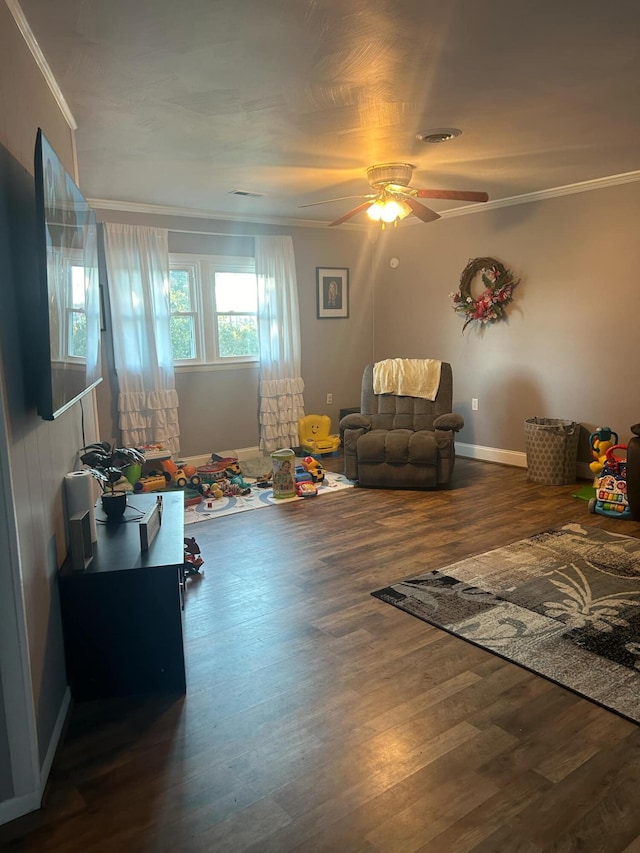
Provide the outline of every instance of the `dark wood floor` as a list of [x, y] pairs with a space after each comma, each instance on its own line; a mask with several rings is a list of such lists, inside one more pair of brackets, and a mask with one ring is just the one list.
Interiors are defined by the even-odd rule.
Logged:
[[43, 809], [0, 829], [0, 848], [55, 853], [102, 851], [252, 851], [386, 851], [434, 853], [538, 853], [542, 851], [640, 851], [640, 727], [551, 683], [371, 598], [369, 592], [414, 572], [427, 570], [573, 520], [638, 537], [640, 524], [589, 514], [586, 503], [570, 497], [576, 486], [551, 487], [528, 484], [525, 470], [457, 459], [453, 488], [436, 493], [356, 490], [228, 517], [192, 528], [206, 559], [204, 578], [189, 581], [186, 613], [187, 697], [89, 703], [74, 707], [67, 735], [55, 760]]

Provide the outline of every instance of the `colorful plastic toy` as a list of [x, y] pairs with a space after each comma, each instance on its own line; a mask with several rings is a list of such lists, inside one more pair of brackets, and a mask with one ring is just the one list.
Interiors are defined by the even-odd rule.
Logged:
[[[590, 463], [589, 468], [598, 479], [604, 466], [607, 451], [613, 446], [618, 444], [619, 439], [618, 434], [607, 427], [600, 427], [590, 434], [589, 441], [591, 451], [594, 461]], [[594, 480], [594, 486], [596, 485]]]
[[236, 457], [219, 457], [217, 456], [204, 465], [197, 468], [197, 473], [200, 477], [202, 482], [210, 484], [228, 477], [226, 470], [239, 462]]
[[297, 496], [302, 497], [310, 497], [315, 496], [319, 493], [317, 487], [312, 481], [300, 481], [296, 483], [296, 492]]
[[[631, 511], [629, 507], [627, 496], [626, 467], [626, 455], [627, 445], [613, 445], [607, 450], [601, 475], [596, 486], [596, 496], [589, 501], [589, 511], [611, 517], [624, 519], [631, 518]], [[625, 459], [620, 459], [615, 456], [616, 451], [625, 451]]]
[[325, 475], [325, 470], [320, 462], [312, 456], [307, 456], [302, 459], [301, 463], [301, 467], [305, 469], [311, 476], [313, 482], [320, 483], [324, 481]]
[[161, 474], [157, 473], [152, 473], [147, 476], [140, 477], [133, 485], [134, 492], [139, 493], [144, 493], [157, 491], [166, 489], [170, 476], [167, 472]]
[[188, 537], [184, 539], [184, 561], [183, 572], [185, 577], [193, 575], [200, 574], [200, 568], [204, 562], [201, 556], [201, 551], [195, 539]]
[[300, 446], [304, 452], [311, 454], [326, 454], [335, 452], [340, 445], [340, 437], [336, 434], [330, 434], [331, 426], [331, 418], [327, 415], [308, 415], [299, 419], [298, 424]]

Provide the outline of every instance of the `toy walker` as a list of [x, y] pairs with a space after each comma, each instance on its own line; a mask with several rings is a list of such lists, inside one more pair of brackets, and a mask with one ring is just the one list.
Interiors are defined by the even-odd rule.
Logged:
[[608, 449], [619, 443], [619, 438], [617, 433], [608, 427], [599, 427], [589, 436], [589, 443], [593, 459], [589, 466], [595, 476], [594, 483], [594, 487], [597, 487], [597, 482], [603, 469]]
[[[616, 444], [608, 448], [605, 455], [602, 470], [595, 486], [596, 496], [589, 501], [589, 511], [611, 517], [627, 519], [631, 517], [631, 511], [628, 503], [627, 492], [626, 471], [627, 467], [626, 456], [627, 445]], [[624, 460], [615, 456], [616, 451], [624, 451], [625, 455]]]

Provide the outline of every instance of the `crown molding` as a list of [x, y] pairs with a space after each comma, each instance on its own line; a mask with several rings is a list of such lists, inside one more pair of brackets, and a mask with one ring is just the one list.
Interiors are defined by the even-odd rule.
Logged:
[[[271, 225], [279, 226], [315, 228], [327, 228], [329, 223], [324, 221], [309, 220], [270, 216], [241, 215], [174, 206], [127, 202], [94, 198], [87, 198], [88, 203], [96, 210], [108, 210], [133, 213], [222, 221]], [[367, 225], [345, 224], [340, 229], [367, 230]]]
[[444, 219], [505, 207], [534, 202], [601, 189], [618, 185], [640, 181], [640, 170], [615, 175], [524, 194], [466, 206], [454, 210], [444, 211], [439, 214]]
[[[274, 216], [268, 217], [246, 216], [172, 206], [158, 205], [89, 198], [89, 203], [96, 209], [167, 216], [296, 227], [317, 228], [327, 228], [329, 221], [301, 220]], [[440, 212], [440, 218], [446, 219], [465, 215], [481, 213], [489, 210], [529, 203], [611, 187], [640, 181], [640, 170], [524, 194]], [[344, 223], [340, 226], [340, 230], [369, 231], [369, 224]], [[413, 226], [422, 224], [419, 220], [411, 221], [403, 220], [402, 227]]]
[[17, 0], [5, 0], [7, 6], [13, 17], [20, 32], [43, 76], [64, 118], [72, 131], [77, 130], [77, 124], [69, 107], [57, 83], [49, 65]]

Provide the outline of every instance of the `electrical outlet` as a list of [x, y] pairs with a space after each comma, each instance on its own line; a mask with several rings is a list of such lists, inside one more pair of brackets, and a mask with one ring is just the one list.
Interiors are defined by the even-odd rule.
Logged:
[[331, 405], [333, 401], [333, 397], [332, 393], [328, 393], [326, 397], [326, 403], [327, 405]]
[[472, 411], [477, 411], [479, 407], [479, 403], [478, 398], [472, 398], [471, 405]]

